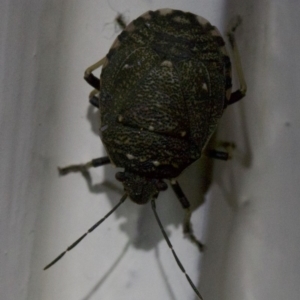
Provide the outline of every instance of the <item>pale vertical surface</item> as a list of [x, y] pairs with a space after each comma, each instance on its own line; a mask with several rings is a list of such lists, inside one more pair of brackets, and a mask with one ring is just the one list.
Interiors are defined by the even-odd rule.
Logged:
[[[37, 74], [38, 64], [35, 55], [38, 42], [38, 30], [37, 25], [44, 1], [35, 1], [34, 5], [27, 6], [23, 1], [2, 1], [0, 6], [1, 34], [1, 73], [0, 132], [0, 164], [1, 168], [0, 181], [1, 198], [0, 203], [0, 234], [1, 240], [0, 265], [1, 299], [26, 299], [28, 291], [34, 233], [34, 222], [37, 214], [42, 183], [36, 180], [41, 174], [42, 169], [37, 167], [41, 164], [41, 157], [34, 145], [38, 144], [39, 120], [38, 112], [40, 109], [35, 92], [38, 82]], [[40, 139], [44, 138], [40, 131]], [[44, 104], [43, 109], [47, 108]]]
[[[95, 111], [88, 106], [87, 97], [90, 89], [82, 79], [84, 69], [105, 55], [118, 32], [113, 20], [121, 12], [128, 22], [148, 10], [169, 7], [193, 12], [207, 18], [223, 32], [230, 19], [239, 13], [244, 21], [236, 34], [248, 87], [247, 97], [240, 103], [228, 108], [220, 125], [220, 137], [236, 142], [237, 148], [232, 162], [215, 162], [214, 180], [207, 198], [207, 205], [197, 209], [193, 218], [196, 235], [202, 237], [208, 248], [203, 256], [182, 237], [180, 223], [184, 215], [172, 191], [162, 193], [157, 202], [158, 212], [176, 250], [190, 276], [199, 288], [205, 299], [231, 299], [293, 300], [299, 298], [300, 265], [299, 248], [299, 150], [299, 92], [300, 64], [298, 58], [299, 40], [298, 35], [300, 9], [297, 1], [201, 1], [121, 1], [57, 1], [12, 1], [0, 2], [1, 37], [0, 164], [1, 168], [0, 179], [0, 281], [1, 299], [81, 299], [196, 299], [162, 238], [149, 206], [140, 207], [128, 201], [97, 230], [55, 266], [44, 273], [41, 269], [110, 209], [121, 197], [122, 187], [114, 181], [115, 168], [107, 166], [92, 172], [94, 185], [90, 192], [82, 176], [73, 174], [59, 179], [56, 169], [57, 165], [80, 162], [103, 155], [104, 151], [98, 137]], [[201, 197], [200, 177], [197, 165], [185, 172], [180, 179], [184, 190], [195, 206]], [[234, 211], [228, 204], [235, 206]]]
[[[214, 246], [215, 252], [207, 250], [203, 257], [203, 263], [201, 273], [201, 282], [204, 294], [209, 294], [208, 299], [224, 299], [228, 300], [247, 299], [299, 299], [300, 289], [300, 254], [298, 250], [300, 245], [299, 222], [300, 203], [299, 170], [299, 138], [300, 120], [298, 115], [300, 110], [299, 94], [300, 64], [298, 51], [300, 44], [299, 33], [293, 28], [299, 28], [300, 23], [299, 18], [300, 9], [298, 1], [238, 1], [230, 0], [226, 11], [229, 17], [239, 13], [244, 21], [237, 33], [237, 41], [239, 45], [248, 87], [247, 98], [227, 110], [220, 124], [220, 136], [224, 139], [235, 141], [237, 146], [234, 160], [228, 164], [216, 163], [214, 182], [210, 192], [211, 211], [206, 243]], [[236, 209], [233, 213], [218, 201], [220, 197], [235, 203]]]

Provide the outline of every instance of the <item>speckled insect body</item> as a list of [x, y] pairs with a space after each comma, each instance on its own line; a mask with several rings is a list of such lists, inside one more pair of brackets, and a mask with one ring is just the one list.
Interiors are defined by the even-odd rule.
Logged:
[[[168, 179], [176, 195], [186, 212], [183, 230], [187, 237], [202, 251], [203, 245], [195, 236], [192, 229], [190, 205], [176, 179], [185, 168], [204, 154], [214, 158], [227, 159], [229, 154], [218, 150], [206, 149], [207, 142], [215, 129], [224, 109], [229, 105], [238, 101], [245, 95], [246, 87], [234, 38], [235, 25], [228, 34], [237, 68], [240, 85], [240, 89], [231, 94], [231, 63], [225, 49], [225, 43], [218, 30], [203, 18], [193, 14], [171, 9], [147, 12], [129, 24], [117, 38], [106, 56], [86, 70], [85, 79], [94, 89], [90, 95], [90, 103], [99, 108], [101, 125], [100, 136], [109, 156], [94, 159], [85, 164], [67, 166], [60, 169], [60, 174], [66, 174], [70, 172], [87, 172], [87, 168], [100, 166], [110, 163], [118, 167], [124, 168], [124, 172], [118, 172], [115, 178], [123, 183], [125, 193], [116, 206], [46, 267], [50, 267], [63, 257], [65, 253], [75, 247], [85, 236], [97, 227], [125, 201], [128, 196], [137, 204], [145, 204], [150, 200], [155, 217], [179, 267], [185, 275], [189, 283], [199, 299], [203, 299], [181, 264], [157, 214], [155, 201], [160, 191], [167, 189], [167, 184], [163, 181]], [[92, 72], [102, 66], [101, 79], [94, 76]]]
[[[116, 177], [123, 182], [131, 199], [137, 203], [144, 203], [160, 191], [156, 186], [158, 180], [175, 178], [189, 165], [200, 157], [202, 150], [220, 118], [231, 91], [230, 62], [225, 49], [224, 42], [215, 27], [202, 18], [190, 13], [166, 10], [146, 13], [131, 23], [117, 38], [107, 56], [107, 60], [102, 70], [99, 102], [101, 119], [101, 138], [111, 160], [116, 166], [125, 168], [125, 173]], [[143, 181], [143, 187], [138, 190], [131, 188], [136, 180]]]

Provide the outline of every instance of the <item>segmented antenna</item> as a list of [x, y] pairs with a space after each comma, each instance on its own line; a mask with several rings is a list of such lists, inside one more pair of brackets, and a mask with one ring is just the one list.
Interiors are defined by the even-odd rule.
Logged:
[[78, 244], [91, 232], [95, 229], [106, 219], [125, 201], [128, 195], [125, 193], [120, 200], [118, 204], [113, 207], [105, 216], [96, 223], [85, 233], [73, 243], [63, 252], [58, 256], [50, 263], [46, 266], [45, 266], [44, 270], [48, 269], [49, 268], [62, 258], [67, 252], [71, 250]]
[[170, 241], [167, 235], [159, 218], [157, 213], [156, 208], [155, 199], [152, 199], [151, 202], [152, 208], [156, 219], [163, 235], [179, 267], [186, 277], [190, 285], [198, 297], [199, 299], [203, 300], [203, 299], [200, 293], [192, 281], [189, 276], [186, 272], [175, 251], [173, 248], [173, 246]]

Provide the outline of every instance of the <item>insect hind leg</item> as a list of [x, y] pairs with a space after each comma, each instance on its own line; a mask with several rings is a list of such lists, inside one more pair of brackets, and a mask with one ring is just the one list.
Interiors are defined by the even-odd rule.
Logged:
[[192, 213], [190, 209], [191, 208], [186, 208], [185, 211], [185, 216], [183, 226], [183, 231], [184, 235], [188, 237], [191, 242], [197, 246], [200, 252], [203, 252], [205, 247], [203, 243], [197, 239], [195, 235], [194, 234], [192, 225], [191, 221], [191, 217]]
[[180, 186], [176, 180], [172, 178], [171, 182], [171, 186], [177, 197], [185, 210], [185, 216], [183, 226], [183, 231], [184, 235], [188, 237], [191, 242], [196, 245], [200, 252], [203, 252], [204, 248], [204, 244], [196, 238], [193, 231], [193, 227], [191, 221], [191, 215], [192, 213], [190, 209], [190, 204], [188, 200], [184, 194]]
[[240, 24], [241, 24], [242, 20], [240, 16], [237, 16], [235, 20], [232, 23], [227, 33], [230, 45], [232, 49], [233, 57], [235, 64], [238, 78], [240, 87], [238, 90], [232, 93], [229, 100], [227, 101], [226, 106], [234, 103], [242, 99], [246, 94], [247, 89], [247, 85], [244, 76], [243, 70], [239, 53], [235, 38], [235, 31]]
[[221, 151], [217, 149], [213, 148], [209, 148], [204, 150], [203, 153], [208, 157], [221, 160], [226, 161], [232, 158], [233, 156], [233, 152], [235, 148], [236, 147], [234, 143], [230, 142], [220, 141], [218, 142], [217, 142], [215, 146], [224, 148], [227, 151]]

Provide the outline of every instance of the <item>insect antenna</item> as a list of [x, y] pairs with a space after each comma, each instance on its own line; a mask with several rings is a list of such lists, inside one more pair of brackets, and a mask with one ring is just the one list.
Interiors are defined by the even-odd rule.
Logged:
[[78, 244], [91, 232], [95, 229], [106, 219], [125, 201], [128, 195], [125, 193], [120, 200], [117, 205], [116, 205], [101, 219], [90, 228], [90, 229], [74, 242], [63, 252], [58, 256], [50, 263], [46, 266], [44, 267], [44, 271], [45, 270], [49, 268], [62, 258], [67, 252], [71, 250]]
[[179, 267], [186, 277], [190, 285], [198, 297], [199, 299], [203, 300], [203, 299], [200, 293], [192, 281], [189, 276], [186, 272], [175, 251], [173, 248], [173, 246], [170, 241], [167, 235], [159, 218], [156, 210], [156, 206], [155, 199], [152, 199], [151, 201], [151, 205], [156, 219], [163, 235]]

